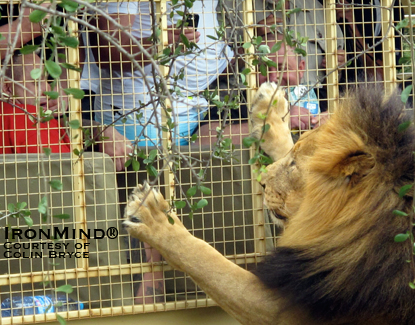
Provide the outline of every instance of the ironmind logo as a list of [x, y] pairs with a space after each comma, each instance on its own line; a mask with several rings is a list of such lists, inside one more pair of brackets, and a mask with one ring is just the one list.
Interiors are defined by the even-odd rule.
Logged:
[[110, 227], [106, 229], [71, 229], [67, 227], [60, 228], [58, 227], [53, 227], [53, 229], [28, 229], [24, 230], [15, 228], [4, 227], [4, 239], [8, 240], [25, 239], [40, 239], [38, 240], [47, 239], [102, 239], [106, 237], [110, 239], [116, 239], [118, 236], [118, 229], [114, 227]]

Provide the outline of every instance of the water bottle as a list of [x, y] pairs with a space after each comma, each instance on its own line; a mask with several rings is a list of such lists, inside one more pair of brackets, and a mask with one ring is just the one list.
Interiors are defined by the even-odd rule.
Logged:
[[40, 314], [74, 310], [82, 310], [84, 307], [83, 303], [77, 302], [63, 294], [58, 294], [55, 299], [55, 295], [37, 296], [20, 296], [12, 297], [12, 299], [8, 298], [3, 301], [0, 306], [1, 310], [1, 316], [4, 317], [18, 316]]
[[67, 297], [67, 295], [63, 293], [57, 293], [55, 297], [55, 295], [47, 295], [48, 298], [53, 302], [54, 306], [54, 310], [57, 312], [67, 311], [78, 310], [82, 310], [84, 309], [84, 305], [82, 302], [78, 302], [69, 297]]
[[289, 100], [292, 105], [299, 100], [297, 104], [299, 107], [303, 107], [309, 110], [311, 115], [316, 115], [320, 113], [318, 100], [314, 89], [312, 89], [307, 93], [310, 88], [304, 85], [300, 85], [295, 87], [290, 87], [289, 96]]

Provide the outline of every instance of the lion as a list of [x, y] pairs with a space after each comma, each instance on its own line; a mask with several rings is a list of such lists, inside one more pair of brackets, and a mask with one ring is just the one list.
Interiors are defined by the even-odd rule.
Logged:
[[[271, 130], [263, 134], [265, 148], [275, 161], [262, 176], [266, 205], [274, 216], [285, 223], [285, 230], [276, 245], [275, 252], [264, 260], [253, 273], [233, 264], [207, 243], [191, 235], [174, 212], [168, 212], [169, 206], [160, 193], [147, 185], [138, 187], [131, 195], [126, 210], [126, 225], [130, 234], [148, 243], [160, 252], [171, 266], [188, 274], [218, 305], [243, 324], [395, 324], [414, 324], [415, 291], [408, 286], [414, 279], [411, 241], [395, 242], [395, 234], [407, 234], [411, 231], [409, 215], [413, 204], [412, 191], [404, 192], [400, 188], [414, 182], [414, 126], [402, 127], [409, 119], [405, 116], [402, 103], [396, 93], [389, 96], [382, 95], [383, 91], [376, 88], [357, 89], [352, 95], [344, 99], [340, 106], [327, 123], [302, 135], [296, 144], [292, 143], [288, 125], [284, 118], [287, 105], [282, 92], [277, 92], [274, 84], [262, 84], [254, 99], [252, 112], [257, 136], [265, 114]], [[172, 225], [169, 221], [167, 214], [175, 221]]]

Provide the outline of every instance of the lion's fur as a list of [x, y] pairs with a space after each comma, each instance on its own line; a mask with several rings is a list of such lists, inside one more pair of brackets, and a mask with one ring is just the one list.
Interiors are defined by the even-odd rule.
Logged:
[[268, 167], [262, 177], [268, 209], [288, 220], [286, 228], [278, 242], [275, 253], [259, 265], [255, 275], [231, 262], [204, 241], [191, 235], [173, 211], [169, 215], [175, 223], [170, 223], [165, 212], [168, 205], [161, 195], [148, 187], [139, 186], [130, 198], [126, 211], [128, 220], [124, 222], [130, 234], [148, 243], [159, 251], [173, 267], [189, 274], [216, 303], [243, 324], [320, 325], [348, 324], [415, 325], [415, 290], [410, 289], [409, 282], [414, 281], [414, 271], [408, 261], [412, 252], [409, 241], [394, 243], [394, 236], [409, 229], [410, 218], [396, 215], [392, 210], [400, 210], [409, 213], [413, 203], [412, 191], [402, 198], [398, 194], [401, 186], [414, 183], [414, 148], [415, 134], [413, 126], [402, 132], [397, 129], [406, 119], [403, 106], [396, 93], [386, 98], [381, 88], [361, 89], [344, 101], [340, 108], [327, 123], [315, 130], [305, 133], [293, 147], [287, 123], [281, 120], [285, 106], [284, 92], [277, 92], [274, 84], [262, 84], [257, 94], [252, 110], [254, 130], [261, 131], [266, 117], [271, 130], [263, 135], [265, 147], [276, 162]]
[[[402, 199], [398, 194], [400, 187], [414, 182], [414, 145], [415, 135], [413, 126], [402, 132], [398, 131], [399, 125], [408, 120], [403, 111], [403, 105], [396, 93], [384, 98], [382, 89], [372, 87], [360, 89], [343, 101], [341, 107], [325, 125], [302, 136], [288, 155], [268, 168], [268, 172], [263, 176], [268, 206], [288, 218], [288, 224], [273, 255], [260, 265], [256, 273], [267, 286], [275, 289], [294, 306], [304, 307], [316, 319], [329, 324], [373, 322], [378, 319], [390, 324], [415, 324], [415, 292], [408, 285], [414, 278], [414, 271], [407, 261], [411, 255], [410, 242], [394, 243], [394, 235], [407, 232], [409, 228], [409, 218], [393, 214], [393, 210], [399, 210], [409, 213], [412, 206], [412, 192]], [[275, 193], [285, 197], [291, 196], [293, 203], [289, 213], [278, 209], [284, 204], [275, 204]], [[291, 188], [278, 188], [281, 178], [291, 179]]]

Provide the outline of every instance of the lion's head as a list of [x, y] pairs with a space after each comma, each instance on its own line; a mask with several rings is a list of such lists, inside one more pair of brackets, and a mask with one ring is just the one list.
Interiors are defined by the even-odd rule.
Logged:
[[382, 319], [391, 324], [415, 324], [415, 294], [408, 284], [414, 280], [415, 274], [411, 264], [407, 262], [412, 253], [409, 240], [399, 243], [394, 241], [395, 235], [408, 233], [410, 226], [410, 218], [395, 214], [394, 209], [410, 214], [413, 201], [412, 190], [402, 197], [398, 193], [403, 186], [414, 182], [414, 152], [415, 134], [412, 126], [403, 131], [399, 131], [408, 119], [403, 110], [403, 105], [396, 93], [388, 97], [382, 97], [383, 89], [359, 89], [350, 97], [344, 100], [338, 110], [326, 124], [303, 135], [286, 157], [269, 166], [263, 178], [267, 206], [277, 214], [288, 219], [286, 229], [279, 241], [274, 255], [258, 267], [258, 274], [267, 286], [279, 290], [292, 304], [305, 306], [314, 318], [329, 323], [363, 323]]

